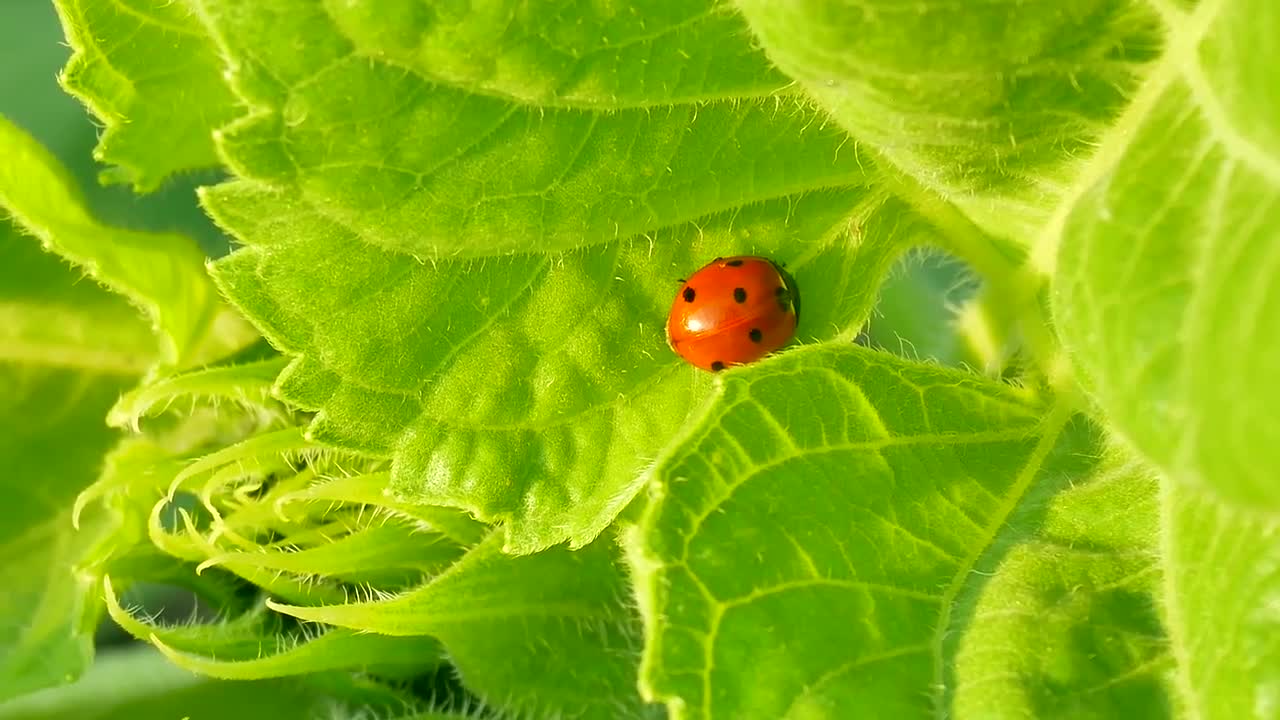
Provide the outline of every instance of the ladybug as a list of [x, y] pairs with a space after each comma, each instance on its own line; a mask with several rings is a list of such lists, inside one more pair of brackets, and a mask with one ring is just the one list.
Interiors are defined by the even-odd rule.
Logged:
[[798, 293], [781, 268], [766, 258], [751, 256], [715, 258], [684, 281], [672, 304], [666, 327], [667, 342], [674, 351], [694, 366], [714, 372], [736, 365], [751, 363], [782, 347], [794, 336], [798, 318]]

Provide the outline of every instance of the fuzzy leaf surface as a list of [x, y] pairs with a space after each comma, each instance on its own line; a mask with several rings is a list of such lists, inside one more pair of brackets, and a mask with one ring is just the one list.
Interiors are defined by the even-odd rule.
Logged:
[[[785, 260], [806, 294], [834, 299], [802, 311], [801, 339], [851, 337], [874, 303], [874, 283], [900, 248], [924, 236], [918, 220], [902, 203], [873, 197], [849, 210], [853, 198], [825, 194], [768, 203], [632, 240], [560, 255], [524, 254], [506, 258], [425, 262], [369, 247], [319, 215], [244, 185], [221, 187], [208, 195], [209, 205], [242, 237], [273, 238], [274, 245], [242, 249], [214, 266], [219, 282], [277, 345], [300, 356], [279, 380], [280, 395], [298, 406], [319, 411], [307, 434], [316, 442], [393, 457], [392, 486], [405, 498], [466, 508], [485, 519], [509, 519], [508, 548], [524, 553], [569, 539], [575, 546], [590, 541], [634, 494], [639, 471], [681, 423], [708, 387], [708, 377], [684, 365], [665, 345], [663, 324], [678, 278], [710, 257], [752, 250]], [[854, 217], [863, 235], [856, 246], [847, 234]], [[322, 279], [329, 291], [314, 292]]]
[[[708, 379], [682, 365], [664, 344], [663, 323], [678, 279], [717, 255], [751, 251], [785, 262], [805, 291], [830, 300], [804, 311], [800, 334], [805, 341], [852, 336], [870, 311], [876, 280], [897, 253], [928, 234], [909, 206], [872, 187], [877, 170], [795, 95], [758, 96], [781, 81], [750, 49], [741, 20], [719, 8], [691, 14], [689, 23], [652, 39], [687, 48], [735, 61], [741, 73], [713, 73], [696, 81], [701, 94], [654, 82], [587, 100], [528, 79], [556, 77], [542, 56], [505, 48], [502, 73], [480, 82], [440, 76], [449, 66], [381, 45], [439, 31], [404, 5], [408, 25], [350, 8], [282, 0], [249, 5], [205, 0], [201, 13], [233, 63], [233, 86], [253, 112], [223, 133], [223, 152], [243, 179], [205, 192], [206, 209], [247, 246], [214, 266], [220, 286], [275, 344], [298, 358], [279, 380], [280, 396], [317, 414], [307, 436], [329, 445], [393, 457], [392, 486], [407, 499], [462, 507], [487, 520], [508, 520], [508, 551], [531, 552], [558, 542], [589, 543], [635, 493], [637, 476], [708, 388]], [[316, 38], [301, 55], [253, 39], [267, 26]], [[676, 9], [649, 8], [644, 20], [657, 30]], [[477, 33], [487, 20], [479, 12], [460, 26]], [[621, 23], [584, 11], [584, 22]]]
[[431, 635], [440, 639], [468, 689], [490, 704], [537, 716], [569, 715], [582, 718], [655, 717], [660, 708], [643, 705], [635, 691], [635, 674], [640, 642], [638, 620], [628, 605], [622, 569], [615, 564], [610, 545], [603, 540], [575, 552], [559, 547], [523, 557], [502, 554], [500, 534], [494, 533], [450, 569], [420, 587], [380, 602], [325, 606], [273, 606], [280, 611], [305, 619], [385, 635]]
[[[200, 13], [229, 62], [232, 85], [251, 113], [222, 131], [220, 148], [241, 180], [209, 189], [202, 197], [212, 216], [246, 245], [213, 268], [222, 289], [276, 345], [297, 358], [279, 380], [280, 396], [317, 414], [307, 436], [320, 443], [393, 458], [392, 486], [406, 499], [466, 508], [485, 520], [508, 521], [507, 550], [526, 553], [568, 540], [575, 547], [591, 541], [635, 494], [637, 476], [707, 391], [708, 379], [684, 366], [665, 346], [663, 326], [676, 281], [719, 254], [762, 253], [787, 264], [805, 294], [820, 299], [801, 314], [801, 341], [852, 338], [869, 313], [878, 277], [901, 248], [927, 240], [928, 231], [912, 207], [878, 187], [878, 169], [801, 97], [779, 90], [784, 82], [752, 48], [741, 19], [720, 5], [664, 6], [623, 11], [584, 5], [571, 10], [585, 28], [604, 29], [607, 49], [596, 47], [596, 30], [567, 31], [550, 17], [503, 2], [426, 14], [413, 3], [380, 6], [277, 0], [259, 3], [200, 0]], [[682, 68], [737, 68], [663, 80], [662, 70], [604, 71], [609, 64], [671, 53], [694, 57]], [[493, 47], [487, 30], [510, 10], [525, 20]], [[577, 63], [537, 45], [540, 27]], [[309, 38], [301, 53], [271, 40], [282, 35]]]
[[105, 180], [130, 183], [138, 192], [154, 191], [169, 175], [219, 165], [212, 132], [240, 114], [233, 95], [222, 77], [222, 63], [188, 0], [57, 0], [55, 4], [73, 54], [60, 78], [64, 88], [84, 102], [106, 126], [95, 150], [96, 159], [114, 166], [103, 175]]
[[1280, 611], [1276, 610], [1280, 591], [1280, 519], [1275, 515], [1241, 510], [1197, 488], [1171, 483], [1162, 491], [1163, 561], [1166, 575], [1165, 600], [1177, 670], [1178, 694], [1187, 715], [1212, 720], [1246, 717], [1265, 718], [1280, 713]]
[[875, 148], [891, 164], [962, 207], [986, 229], [1029, 243], [1071, 178], [1077, 157], [1086, 155], [1116, 117], [1161, 45], [1161, 29], [1150, 4], [1136, 0], [1075, 0], [1059, 5], [1003, 0], [980, 3], [929, 3], [738, 0], [737, 4], [771, 59], [794, 79], [858, 140]]
[[[865, 172], [853, 147], [798, 97], [770, 95], [785, 82], [750, 48], [740, 18], [708, 1], [635, 9], [502, 1], [430, 12], [414, 3], [322, 3], [305, 0], [198, 0], [203, 16], [228, 59], [232, 85], [251, 114], [220, 133], [220, 148], [237, 175], [284, 189], [372, 246], [421, 256], [464, 255], [479, 257], [515, 251], [568, 249], [599, 244], [771, 198], [861, 182]], [[688, 70], [654, 66], [654, 74], [640, 81], [650, 53], [681, 54], [701, 56], [708, 66], [735, 64], [737, 71], [695, 73], [681, 82], [663, 80], [661, 74]], [[511, 24], [514, 15], [544, 29], [569, 57], [520, 50], [527, 25], [493, 40], [493, 24]], [[507, 56], [489, 79], [463, 79], [451, 67], [484, 74], [486, 55]], [[557, 86], [554, 75], [583, 72], [581, 90]], [[594, 55], [577, 45], [601, 42], [624, 47]], [[277, 41], [280, 36], [308, 38], [303, 48]], [[570, 31], [554, 18], [559, 11], [576, 18]], [[607, 58], [614, 54], [632, 66], [615, 68]], [[573, 64], [573, 53], [589, 55]]]

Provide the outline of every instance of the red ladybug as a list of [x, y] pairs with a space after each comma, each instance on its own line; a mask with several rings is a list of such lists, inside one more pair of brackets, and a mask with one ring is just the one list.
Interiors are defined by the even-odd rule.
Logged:
[[751, 256], [718, 258], [701, 268], [683, 283], [671, 307], [666, 330], [668, 343], [676, 353], [695, 366], [714, 372], [736, 365], [751, 363], [780, 348], [794, 336], [797, 322], [797, 293], [780, 268], [768, 259]]

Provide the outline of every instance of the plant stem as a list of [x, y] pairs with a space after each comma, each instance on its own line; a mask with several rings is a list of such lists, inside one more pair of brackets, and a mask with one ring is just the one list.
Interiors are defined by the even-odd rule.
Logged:
[[1026, 249], [989, 235], [944, 198], [918, 181], [898, 171], [882, 159], [881, 167], [886, 169], [886, 180], [893, 189], [935, 226], [937, 243], [945, 250], [967, 262], [988, 283], [991, 300], [1006, 306], [1013, 319], [1014, 327], [1042, 375], [1051, 387], [1069, 394], [1074, 384], [1068, 362], [1052, 329], [1046, 302], [1047, 278], [1028, 265]]

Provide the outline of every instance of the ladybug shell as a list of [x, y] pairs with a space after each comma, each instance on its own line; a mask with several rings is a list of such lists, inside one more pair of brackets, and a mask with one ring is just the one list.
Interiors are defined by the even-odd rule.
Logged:
[[753, 362], [782, 347], [794, 336], [797, 322], [795, 291], [777, 266], [765, 258], [749, 256], [718, 258], [698, 270], [682, 285], [671, 307], [666, 330], [668, 343], [676, 353], [695, 366], [714, 372], [733, 366]]

